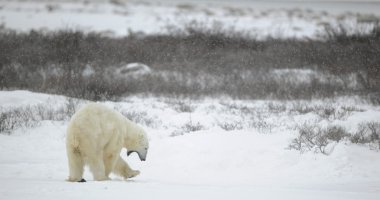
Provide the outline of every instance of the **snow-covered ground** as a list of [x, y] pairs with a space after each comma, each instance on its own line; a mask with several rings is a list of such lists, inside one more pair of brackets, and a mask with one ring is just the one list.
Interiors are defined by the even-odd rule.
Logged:
[[[345, 97], [310, 101], [234, 100], [227, 97], [199, 99], [178, 99], [159, 97], [126, 97], [117, 102], [103, 102], [124, 114], [147, 130], [150, 140], [150, 148], [146, 162], [140, 162], [136, 154], [126, 158], [126, 152], [121, 152], [133, 168], [142, 171], [139, 176], [126, 181], [114, 176], [112, 181], [94, 182], [90, 173], [86, 171], [85, 176], [87, 183], [65, 183], [68, 173], [65, 145], [65, 134], [68, 117], [56, 116], [71, 113], [65, 109], [73, 104], [84, 105], [85, 101], [69, 100], [65, 97], [24, 91], [0, 91], [0, 113], [23, 107], [27, 111], [35, 111], [35, 116], [43, 121], [0, 133], [0, 199], [154, 199], [333, 199], [380, 199], [380, 152], [375, 146], [352, 144], [348, 139], [328, 145], [329, 155], [311, 151], [302, 152], [288, 149], [290, 143], [298, 134], [297, 128], [305, 124], [315, 124], [322, 127], [337, 125], [344, 127], [349, 133], [354, 133], [361, 122], [380, 122], [380, 108], [355, 97]], [[22, 0], [18, 1], [0, 0], [0, 25], [20, 31], [70, 29], [102, 32], [109, 35], [122, 36], [131, 32], [156, 33], [166, 33], [172, 27], [181, 28], [195, 20], [208, 26], [219, 25], [241, 31], [248, 31], [260, 37], [314, 37], [327, 24], [344, 23], [352, 25], [375, 20], [380, 3], [331, 3], [324, 7], [319, 4], [294, 2], [273, 4], [264, 2], [236, 1], [216, 1], [166, 0], [161, 3], [155, 0], [143, 1], [126, 1]], [[315, 71], [277, 70], [272, 73], [280, 78], [296, 74], [298, 83], [303, 83], [313, 76], [324, 77]]]
[[121, 36], [129, 34], [130, 32], [150, 34], [159, 33], [166, 33], [173, 28], [181, 29], [195, 22], [207, 27], [217, 26], [224, 29], [247, 32], [259, 38], [274, 37], [314, 37], [324, 30], [324, 26], [328, 24], [333, 25], [340, 23], [358, 30], [364, 30], [369, 27], [368, 23], [378, 21], [377, 11], [380, 10], [380, 3], [355, 3], [351, 2], [341, 3], [319, 3], [295, 2], [291, 3], [252, 1], [233, 1], [234, 3], [226, 1], [221, 2], [211, 1], [111, 1], [45, 1], [41, 0], [25, 1], [13, 1], [1, 0], [0, 5], [0, 22], [4, 27], [20, 31], [70, 29], [101, 32], [114, 36]]
[[[115, 176], [112, 181], [94, 182], [90, 173], [86, 170], [85, 175], [88, 183], [70, 183], [64, 181], [68, 174], [67, 160], [65, 150], [65, 133], [67, 121], [45, 120], [31, 128], [19, 128], [7, 134], [0, 134], [0, 199], [103, 199], [107, 198], [124, 199], [362, 199], [380, 199], [380, 161], [379, 150], [372, 149], [366, 145], [353, 144], [347, 140], [333, 144], [333, 152], [328, 156], [311, 151], [303, 153], [288, 149], [289, 142], [296, 137], [296, 126], [305, 123], [315, 123], [322, 126], [329, 124], [338, 124], [353, 132], [361, 122], [380, 121], [380, 107], [370, 105], [356, 97], [306, 101], [252, 101], [234, 100], [227, 98], [213, 98], [197, 100], [134, 96], [125, 98], [118, 102], [104, 102], [105, 104], [118, 110], [138, 123], [147, 130], [150, 140], [150, 148], [146, 162], [140, 162], [136, 154], [126, 158], [126, 152], [121, 153], [130, 163], [132, 167], [141, 171], [141, 175], [126, 181]], [[0, 91], [0, 101], [2, 109], [11, 109], [17, 107], [42, 105], [48, 109], [52, 107], [56, 108], [67, 104], [66, 97], [22, 91]], [[338, 114], [342, 110], [350, 110], [340, 115], [324, 117], [314, 112], [297, 112], [295, 108], [300, 106], [331, 107], [335, 108]], [[80, 101], [78, 106], [83, 105], [84, 101]]]

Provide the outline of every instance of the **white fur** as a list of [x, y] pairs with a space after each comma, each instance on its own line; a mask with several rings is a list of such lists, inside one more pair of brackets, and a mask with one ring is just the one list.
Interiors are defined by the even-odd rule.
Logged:
[[121, 114], [103, 105], [95, 103], [91, 103], [82, 108], [73, 115], [67, 130], [66, 146], [69, 168], [69, 176], [68, 181], [78, 181], [82, 180], [84, 167], [87, 164], [93, 174], [95, 180], [99, 181], [104, 180], [109, 180], [109, 174], [112, 172], [125, 178], [133, 177], [141, 173], [136, 170], [132, 170], [124, 160], [120, 156], [121, 149], [126, 148], [130, 151], [134, 151], [146, 155], [148, 147], [148, 141], [144, 130], [126, 118]]

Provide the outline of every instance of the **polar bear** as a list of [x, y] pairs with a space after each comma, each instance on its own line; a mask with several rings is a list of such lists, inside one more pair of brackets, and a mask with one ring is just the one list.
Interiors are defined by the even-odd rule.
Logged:
[[66, 148], [67, 152], [69, 169], [69, 176], [67, 181], [74, 182], [86, 182], [83, 178], [84, 166], [88, 165], [95, 181], [109, 180], [109, 174], [112, 172], [127, 179], [138, 175], [140, 172], [136, 170], [132, 170], [126, 162], [120, 157], [120, 153], [123, 147], [127, 149], [127, 156], [133, 152], [137, 153], [141, 161], [145, 161], [149, 145], [146, 133], [142, 128], [126, 118], [120, 113], [101, 104], [97, 103], [91, 103], [84, 106], [73, 115], [67, 129]]

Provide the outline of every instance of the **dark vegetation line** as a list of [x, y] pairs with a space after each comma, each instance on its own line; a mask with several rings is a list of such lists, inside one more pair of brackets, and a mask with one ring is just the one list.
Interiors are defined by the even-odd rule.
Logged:
[[[197, 26], [188, 26], [186, 30], [165, 35], [150, 35], [142, 36], [135, 34], [120, 38], [111, 38], [98, 33], [86, 33], [70, 30], [51, 32], [31, 31], [26, 34], [4, 29], [0, 31], [0, 89], [25, 89], [42, 92], [61, 94], [93, 100], [115, 98], [125, 95], [139, 94], [199, 96], [220, 95], [228, 95], [238, 98], [304, 99], [342, 95], [370, 95], [375, 102], [380, 102], [380, 26], [378, 25], [368, 33], [349, 33], [342, 25], [335, 28], [326, 28], [325, 37], [318, 40], [304, 39], [276, 39], [258, 40], [237, 32], [229, 32]], [[293, 77], [279, 79], [271, 73], [274, 69], [291, 69], [294, 68], [310, 69], [330, 76], [325, 81], [316, 76], [304, 84], [297, 84], [292, 81]], [[144, 76], [123, 78], [115, 77], [109, 72], [120, 65], [136, 62], [145, 63], [152, 68], [153, 72]], [[82, 74], [86, 66], [91, 66], [96, 72], [89, 77]], [[353, 87], [352, 80], [357, 82]]]

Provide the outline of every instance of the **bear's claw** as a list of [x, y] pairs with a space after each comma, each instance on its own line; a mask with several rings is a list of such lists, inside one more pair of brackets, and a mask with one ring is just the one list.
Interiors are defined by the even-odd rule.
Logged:
[[132, 171], [132, 172], [129, 176], [128, 174], [128, 178], [132, 178], [135, 177], [140, 174], [140, 171], [139, 170], [136, 170]]
[[80, 181], [77, 182], [81, 183], [86, 182], [86, 180], [82, 178]]

